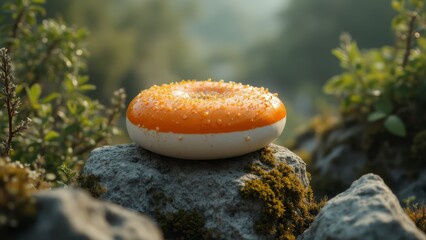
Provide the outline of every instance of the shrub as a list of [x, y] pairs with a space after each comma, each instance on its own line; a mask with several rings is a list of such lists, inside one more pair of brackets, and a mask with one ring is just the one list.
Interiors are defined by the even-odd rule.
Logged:
[[[97, 146], [104, 144], [113, 136], [120, 132], [115, 126], [119, 115], [124, 108], [125, 94], [121, 88], [112, 95], [111, 104], [108, 108], [86, 95], [88, 91], [94, 90], [95, 86], [88, 83], [88, 77], [84, 74], [86, 65], [85, 59], [88, 54], [83, 41], [87, 35], [87, 30], [67, 26], [62, 20], [43, 19], [44, 11], [42, 4], [45, 0], [16, 0], [3, 5], [4, 21], [0, 23], [0, 45], [6, 46], [13, 60], [16, 79], [15, 97], [21, 99], [22, 103], [19, 112], [13, 113], [18, 125], [12, 124], [19, 128], [19, 121], [25, 121], [28, 117], [32, 120], [23, 136], [13, 136], [14, 140], [6, 154], [13, 160], [31, 164], [37, 160], [49, 173], [53, 173], [60, 184], [67, 184], [75, 180], [75, 176], [86, 158], [88, 152]], [[0, 111], [0, 128], [7, 133], [10, 129], [7, 119], [7, 112], [3, 107]], [[11, 75], [2, 69], [2, 73]], [[1, 94], [6, 97], [4, 90]]]
[[361, 51], [347, 33], [342, 35], [340, 48], [334, 50], [333, 54], [339, 59], [343, 72], [330, 80], [325, 87], [325, 92], [334, 96], [340, 100], [340, 109], [345, 121], [355, 120], [371, 124], [378, 122], [385, 130], [394, 135], [402, 137], [412, 137], [413, 133], [417, 132], [423, 128], [426, 116], [423, 110], [426, 106], [426, 38], [422, 36], [426, 28], [426, 17], [423, 0], [392, 0], [392, 6], [398, 13], [391, 24], [396, 37], [395, 46], [386, 46], [376, 49]]

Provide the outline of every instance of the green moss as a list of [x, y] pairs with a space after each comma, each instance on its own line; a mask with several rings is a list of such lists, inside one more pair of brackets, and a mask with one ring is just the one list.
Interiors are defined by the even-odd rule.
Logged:
[[165, 239], [174, 239], [178, 240], [180, 239], [184, 240], [189, 239], [221, 239], [221, 235], [219, 231], [215, 229], [210, 229], [205, 226], [205, 216], [201, 212], [194, 209], [190, 210], [179, 209], [178, 211], [165, 213], [161, 209], [165, 208], [166, 205], [171, 203], [174, 201], [161, 191], [156, 190], [151, 194], [150, 202], [154, 205], [155, 209], [155, 217], [163, 233]]
[[100, 185], [99, 181], [101, 181], [99, 177], [92, 174], [80, 174], [77, 178], [77, 186], [88, 191], [91, 195], [91, 196], [95, 198], [99, 198], [102, 194], [106, 192], [106, 188]]
[[157, 210], [156, 216], [160, 226], [163, 232], [165, 239], [174, 239], [178, 240], [197, 239], [219, 239], [217, 232], [211, 229], [205, 228], [205, 218], [199, 211], [193, 210], [187, 211], [180, 208], [177, 212], [164, 214]]
[[308, 187], [307, 189], [295, 174], [290, 166], [282, 162], [278, 162], [269, 148], [261, 150], [261, 162], [269, 166], [267, 167], [258, 163], [252, 164], [249, 168], [251, 173], [259, 176], [259, 178], [246, 181], [241, 190], [242, 198], [251, 198], [262, 202], [263, 207], [261, 215], [255, 225], [258, 234], [265, 235], [269, 238], [282, 239], [294, 239], [304, 231], [311, 223], [324, 202], [318, 203], [314, 201], [312, 190]]

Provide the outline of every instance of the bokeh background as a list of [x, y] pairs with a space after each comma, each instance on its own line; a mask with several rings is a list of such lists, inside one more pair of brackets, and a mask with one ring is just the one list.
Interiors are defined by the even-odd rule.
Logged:
[[87, 45], [90, 53], [88, 68], [90, 79], [98, 88], [91, 95], [104, 103], [108, 101], [113, 90], [121, 87], [125, 88], [130, 100], [142, 89], [154, 84], [174, 82], [184, 79], [212, 79], [247, 83], [257, 86], [269, 87], [272, 92], [277, 92], [288, 108], [288, 122], [284, 133], [278, 141], [284, 144], [316, 114], [335, 114], [336, 104], [323, 94], [322, 87], [326, 81], [339, 72], [339, 63], [330, 52], [339, 45], [339, 35], [344, 32], [349, 32], [361, 48], [379, 47], [393, 42], [390, 23], [394, 13], [387, 0], [264, 0], [173, 0], [56, 0], [45, 3], [48, 17], [59, 17], [69, 24], [86, 28], [91, 32]]

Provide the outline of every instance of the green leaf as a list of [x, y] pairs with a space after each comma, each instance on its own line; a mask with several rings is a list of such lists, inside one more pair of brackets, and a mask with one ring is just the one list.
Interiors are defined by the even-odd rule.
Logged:
[[38, 109], [39, 107], [39, 98], [41, 94], [41, 86], [38, 84], [34, 84], [34, 85], [30, 87], [31, 88], [26, 87], [26, 92], [29, 99], [31, 105], [34, 109]]
[[91, 84], [85, 84], [79, 87], [80, 92], [81, 91], [95, 90], [96, 88], [96, 86]]
[[76, 114], [77, 110], [77, 105], [76, 103], [72, 101], [68, 101], [67, 103], [67, 107], [70, 113], [74, 115]]
[[53, 93], [52, 93], [41, 99], [42, 104], [43, 103], [47, 103], [50, 102], [55, 99], [61, 96], [59, 93], [55, 92]]
[[386, 117], [386, 114], [382, 112], [374, 112], [370, 114], [369, 115], [367, 119], [369, 122], [373, 122], [384, 118]]
[[380, 99], [374, 103], [374, 107], [376, 111], [381, 112], [385, 113], [383, 114], [388, 114], [393, 110], [393, 106], [391, 102], [388, 98], [382, 98]]
[[400, 11], [402, 8], [402, 1], [400, 0], [392, 0], [392, 1], [391, 5], [394, 10], [396, 11]]
[[44, 137], [45, 142], [46, 141], [50, 141], [51, 140], [59, 137], [60, 136], [59, 133], [53, 130], [49, 131]]
[[33, 3], [40, 4], [44, 4], [45, 2], [45, 0], [32, 0]]
[[400, 118], [398, 116], [394, 115], [391, 115], [385, 120], [384, 125], [387, 130], [393, 134], [401, 137], [405, 137], [406, 135], [406, 129], [404, 124]]

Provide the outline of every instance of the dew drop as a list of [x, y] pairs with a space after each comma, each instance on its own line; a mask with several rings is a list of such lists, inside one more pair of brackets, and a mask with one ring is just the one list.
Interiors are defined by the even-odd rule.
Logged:
[[251, 137], [250, 136], [246, 136], [245, 139], [246, 143], [247, 142], [251, 141]]
[[184, 114], [182, 117], [183, 121], [184, 120], [188, 119], [188, 116]]
[[156, 127], [155, 130], [158, 131], [161, 129], [158, 127]]
[[178, 140], [181, 141], [183, 140], [183, 137], [182, 136], [178, 136]]
[[208, 110], [207, 112], [206, 110], [203, 114], [204, 117], [207, 117], [209, 114]]
[[218, 125], [222, 125], [222, 119], [217, 119], [217, 123]]
[[210, 124], [211, 122], [211, 120], [209, 119], [207, 119], [207, 124]]
[[240, 117], [241, 115], [241, 113], [237, 113], [237, 116]]

